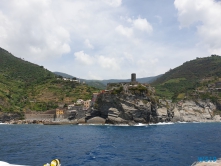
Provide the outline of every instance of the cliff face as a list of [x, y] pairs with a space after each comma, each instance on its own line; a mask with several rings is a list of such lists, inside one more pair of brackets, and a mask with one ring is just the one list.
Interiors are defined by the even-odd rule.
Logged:
[[174, 118], [170, 119], [174, 122], [178, 121], [189, 122], [219, 122], [220, 120], [220, 115], [215, 115], [214, 112], [216, 110], [216, 106], [213, 103], [199, 100], [197, 101], [184, 101], [177, 103], [175, 107], [173, 108], [171, 112]]
[[20, 120], [22, 116], [21, 114], [15, 113], [4, 113], [0, 112], [0, 122], [8, 122], [14, 120]]
[[153, 109], [154, 107], [147, 97], [142, 96], [144, 97], [133, 95], [122, 95], [104, 94], [99, 95], [99, 96], [97, 100], [97, 111], [99, 111], [101, 116], [107, 120], [107, 123], [113, 123], [111, 124], [120, 123], [149, 123], [151, 119], [150, 118], [152, 114], [153, 114], [155, 109]]
[[96, 115], [106, 119], [106, 123], [115, 124], [125, 123], [129, 124], [142, 123], [147, 123], [170, 122], [213, 122], [220, 121], [220, 115], [214, 115], [214, 111], [216, 110], [216, 106], [213, 103], [199, 100], [200, 101], [181, 101], [177, 103], [170, 103], [166, 101], [161, 101], [160, 103], [156, 104], [152, 101], [146, 96], [127, 95], [99, 94], [97, 101], [97, 109], [93, 111], [97, 113]]
[[[197, 100], [199, 101], [185, 100], [181, 101], [177, 103], [171, 103], [171, 101], [165, 100], [161, 100], [158, 102], [155, 101], [154, 96], [150, 96], [129, 94], [118, 94], [102, 93], [98, 95], [95, 107], [87, 111], [88, 112], [81, 111], [77, 113], [79, 115], [72, 118], [73, 122], [80, 123], [105, 124], [103, 123], [112, 124], [125, 124], [134, 125], [137, 123], [142, 123], [147, 124], [151, 123], [168, 122], [220, 122], [221, 120], [220, 115], [215, 115], [216, 109], [216, 105], [211, 102], [207, 101]], [[0, 114], [0, 121], [4, 122], [18, 119], [19, 115], [11, 114]]]

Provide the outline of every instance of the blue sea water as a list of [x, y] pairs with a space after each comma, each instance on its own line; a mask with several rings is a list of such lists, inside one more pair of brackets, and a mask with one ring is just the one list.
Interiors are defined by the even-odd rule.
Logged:
[[164, 125], [139, 126], [90, 126], [68, 125], [58, 126], [36, 125], [0, 125], [0, 160], [9, 163], [14, 164], [36, 166], [41, 166], [55, 158], [60, 158], [62, 166], [76, 166], [80, 165], [91, 166], [106, 166], [111, 165], [123, 166], [127, 165], [162, 166], [187, 166], [198, 160], [198, 156], [209, 156], [220, 158], [221, 156], [221, 123], [192, 123]]

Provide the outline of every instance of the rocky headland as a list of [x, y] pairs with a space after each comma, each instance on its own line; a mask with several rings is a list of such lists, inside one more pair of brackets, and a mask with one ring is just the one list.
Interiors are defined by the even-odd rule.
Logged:
[[199, 100], [195, 101], [191, 100], [182, 100], [177, 103], [173, 103], [164, 99], [157, 103], [153, 98], [145, 96], [131, 95], [122, 94], [124, 95], [104, 94], [99, 94], [97, 101], [97, 108], [91, 110], [87, 113], [85, 119], [89, 123], [91, 118], [99, 117], [104, 119], [105, 123], [112, 124], [126, 124], [133, 125], [139, 123], [150, 124], [148, 123], [171, 122], [220, 122], [220, 115], [215, 115], [216, 105], [209, 101], [205, 101]]
[[57, 121], [53, 121], [35, 120], [31, 121], [23, 120], [19, 120], [20, 115], [16, 114], [9, 114], [5, 113], [0, 115], [0, 121], [2, 122], [14, 124], [41, 124], [52, 125], [75, 124], [120, 124], [135, 125], [139, 123], [146, 124], [152, 123], [167, 122], [221, 122], [221, 118], [220, 115], [216, 114], [216, 105], [210, 101], [196, 100], [197, 101], [189, 100], [183, 100], [176, 103], [173, 103], [167, 100], [156, 101], [154, 97], [142, 95], [122, 94], [101, 93], [98, 96], [94, 107], [93, 107], [84, 113], [76, 113], [77, 116], [71, 120], [65, 119]]

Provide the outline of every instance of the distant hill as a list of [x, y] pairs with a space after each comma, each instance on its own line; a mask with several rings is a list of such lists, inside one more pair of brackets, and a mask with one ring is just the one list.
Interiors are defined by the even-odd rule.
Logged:
[[[213, 56], [202, 58], [197, 58], [194, 60], [189, 61], [184, 63], [180, 66], [167, 72], [153, 82], [152, 85], [156, 87], [157, 94], [161, 97], [163, 97], [175, 99], [179, 98], [179, 96], [185, 96], [189, 95], [186, 93], [192, 93], [192, 91], [203, 87], [204, 86], [209, 84], [209, 82], [212, 83], [218, 82], [220, 77], [221, 79], [221, 57], [217, 55], [211, 55]], [[203, 86], [202, 80], [208, 80], [205, 84], [205, 81]]]
[[78, 98], [87, 99], [91, 99], [92, 93], [94, 92], [98, 92], [98, 89], [84, 85], [79, 84], [75, 82], [58, 79], [56, 75], [43, 67], [26, 61], [20, 58], [17, 58], [7, 51], [1, 48], [0, 49], [0, 112], [12, 112], [23, 113], [23, 111], [28, 110], [44, 111], [47, 110], [57, 108], [58, 104], [62, 103], [66, 104], [75, 102]]
[[[96, 80], [90, 80], [80, 79], [81, 82], [85, 82], [87, 85], [100, 89], [106, 89], [106, 85], [101, 82], [102, 81]], [[69, 79], [76, 78], [76, 77], [65, 73], [59, 72], [52, 72], [58, 76], [61, 76], [65, 78], [71, 78]], [[79, 79], [78, 77], [77, 79]]]
[[[116, 79], [100, 80], [93, 80], [79, 79], [83, 81], [90, 86], [91, 86], [101, 89], [105, 89], [107, 84], [108, 83], [112, 83], [125, 82], [129, 82], [132, 80], [130, 79]], [[162, 75], [157, 75], [159, 76], [147, 77], [141, 78], [137, 78], [137, 81], [141, 83], [150, 83], [154, 81], [159, 77]], [[53, 72], [54, 74], [59, 75], [66, 78], [72, 78], [75, 77], [68, 74], [60, 72]]]
[[52, 72], [55, 74], [59, 76], [61, 76], [65, 78], [70, 78], [71, 79], [75, 77], [68, 74], [60, 72]]
[[[162, 75], [157, 75], [159, 76], [147, 77], [141, 78], [137, 78], [136, 80], [141, 83], [150, 83], [154, 81], [159, 77]], [[101, 80], [102, 83], [106, 85], [108, 84], [106, 83], [112, 83], [125, 82], [129, 82], [132, 80], [130, 79], [110, 79], [108, 80]]]

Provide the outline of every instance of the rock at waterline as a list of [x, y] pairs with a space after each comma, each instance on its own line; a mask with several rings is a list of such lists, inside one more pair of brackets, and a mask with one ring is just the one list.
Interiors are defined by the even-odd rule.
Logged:
[[115, 118], [117, 117], [108, 116], [107, 121], [107, 123], [114, 124], [127, 124], [128, 121], [125, 120], [119, 117]]
[[105, 124], [105, 121], [107, 121], [103, 118], [99, 117], [96, 117], [92, 118], [88, 120], [87, 121], [88, 124]]
[[77, 120], [78, 124], [85, 124], [86, 122], [85, 118], [81, 118]]

